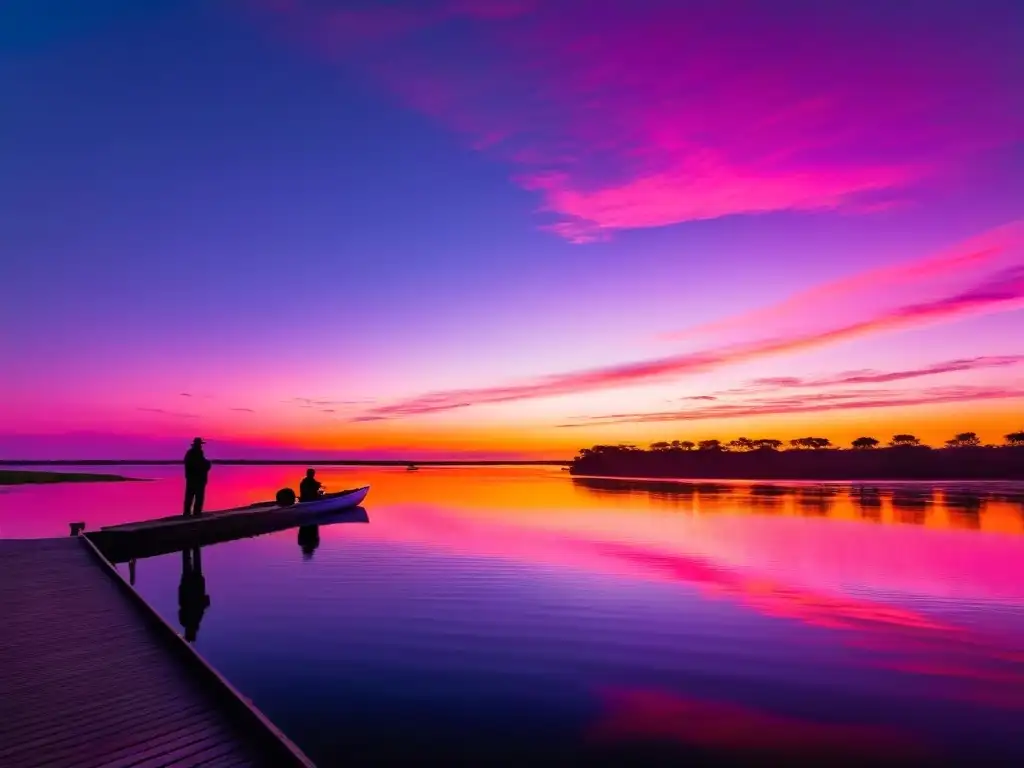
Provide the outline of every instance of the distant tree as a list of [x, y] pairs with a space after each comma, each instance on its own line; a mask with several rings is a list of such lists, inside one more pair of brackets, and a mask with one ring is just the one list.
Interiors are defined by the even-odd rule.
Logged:
[[895, 447], [915, 447], [921, 445], [920, 439], [913, 435], [909, 434], [898, 434], [893, 436], [892, 440], [890, 442], [890, 446]]
[[669, 450], [673, 446], [668, 442], [664, 441], [660, 441], [649, 444], [652, 451], [665, 451]]
[[732, 449], [740, 451], [751, 451], [755, 446], [754, 441], [746, 437], [738, 437], [730, 442], [728, 445]]
[[700, 441], [697, 446], [700, 451], [720, 451], [723, 447], [721, 441], [716, 439]]
[[1005, 440], [1008, 445], [1015, 446], [1024, 446], [1024, 429], [1019, 431], [1010, 433], [1005, 436]]
[[879, 445], [880, 441], [872, 437], [865, 436], [855, 439], [851, 444], [854, 449], [872, 449]]
[[774, 451], [779, 449], [783, 445], [783, 441], [776, 439], [754, 439], [754, 447], [758, 450], [770, 450]]
[[959, 433], [951, 439], [946, 441], [946, 447], [953, 448], [980, 447], [981, 441], [975, 432], [966, 432], [964, 433]]
[[628, 446], [624, 444], [614, 445], [606, 445], [602, 444], [593, 446], [590, 450], [593, 455], [602, 455], [615, 454], [631, 450], [637, 450], [635, 446]]
[[684, 441], [680, 441], [679, 446], [682, 450], [686, 451], [690, 451], [694, 450], [697, 446], [693, 441], [686, 440]]
[[634, 444], [618, 444], [615, 448], [615, 450], [626, 452], [635, 452], [641, 450]]
[[790, 440], [790, 445], [798, 449], [808, 449], [817, 450], [826, 448], [831, 445], [831, 441], [827, 438], [815, 437], [804, 437]]

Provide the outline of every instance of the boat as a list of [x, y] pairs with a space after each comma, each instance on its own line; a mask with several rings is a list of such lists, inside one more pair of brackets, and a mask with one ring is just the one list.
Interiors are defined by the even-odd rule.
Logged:
[[[297, 502], [294, 506], [296, 512], [305, 515], [316, 515], [332, 513], [358, 506], [365, 498], [369, 491], [369, 485], [360, 488], [324, 494], [315, 500]], [[282, 507], [283, 510], [289, 507]]]

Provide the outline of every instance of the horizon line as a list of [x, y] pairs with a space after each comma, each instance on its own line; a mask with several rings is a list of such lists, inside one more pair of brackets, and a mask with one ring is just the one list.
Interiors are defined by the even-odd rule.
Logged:
[[[303, 465], [399, 466], [418, 465], [427, 466], [538, 465], [568, 465], [572, 463], [572, 459], [544, 459], [528, 460], [516, 459], [444, 460], [434, 459], [428, 460], [400, 459], [211, 459], [212, 464], [239, 465]], [[88, 465], [182, 465], [182, 459], [0, 459], [0, 466], [45, 465], [83, 466]]]

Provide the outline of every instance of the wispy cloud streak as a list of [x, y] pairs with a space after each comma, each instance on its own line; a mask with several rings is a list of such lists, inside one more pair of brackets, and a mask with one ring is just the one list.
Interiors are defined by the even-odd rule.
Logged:
[[149, 407], [138, 407], [137, 411], [145, 413], [157, 414], [162, 415], [185, 419], [195, 419], [199, 418], [198, 414], [170, 410], [161, 408]]
[[[990, 273], [976, 276], [969, 248], [960, 263], [972, 265], [967, 274], [959, 274], [959, 278], [976, 280], [965, 288], [942, 284], [946, 292], [937, 294], [931, 285], [930, 298], [908, 301], [907, 293], [922, 286], [898, 282], [902, 303], [894, 303], [886, 285], [854, 278], [850, 281], [860, 286], [868, 308], [860, 308], [861, 316], [837, 322], [826, 315], [806, 317], [794, 330], [774, 336], [742, 340], [732, 344], [642, 361], [625, 363], [596, 369], [556, 374], [525, 382], [488, 387], [433, 392], [371, 409], [354, 420], [369, 421], [440, 412], [482, 404], [493, 404], [678, 379], [684, 376], [768, 356], [799, 352], [870, 335], [887, 333], [951, 321], [980, 314], [1024, 308], [1024, 230], [1019, 226], [998, 229], [975, 241], [976, 251], [997, 251], [999, 256], [985, 256]], [[930, 276], [935, 259], [929, 259], [905, 266], [900, 274], [912, 273]], [[879, 306], [866, 300], [881, 293], [890, 303]], [[746, 327], [748, 335], [762, 332], [762, 324], [755, 321]], [[859, 309], [855, 300], [850, 309]]]
[[918, 406], [990, 400], [1024, 399], [1024, 385], [1010, 388], [992, 387], [938, 387], [917, 391], [891, 392], [866, 389], [858, 392], [828, 393], [813, 395], [799, 395], [662, 412], [614, 414], [584, 418], [577, 422], [560, 424], [558, 428], [577, 428], [604, 425], [739, 418], [846, 410]]
[[[861, 370], [844, 372], [830, 377], [809, 378], [791, 377], [767, 377], [752, 380], [748, 387], [730, 391], [730, 394], [757, 392], [768, 390], [798, 389], [887, 383], [943, 374], [1014, 366], [1024, 363], [1024, 355], [1011, 355], [1007, 356], [985, 356], [959, 359], [941, 362], [919, 368], [894, 371]], [[717, 399], [717, 396], [682, 397], [680, 400]]]
[[783, 301], [745, 313], [664, 335], [665, 340], [676, 341], [711, 335], [721, 338], [730, 332], [746, 333], [752, 328], [772, 328], [781, 331], [804, 325], [812, 318], [824, 314], [834, 318], [837, 314], [861, 312], [925, 287], [931, 287], [940, 292], [953, 293], [951, 286], [962, 285], [967, 281], [978, 281], [1000, 269], [1019, 267], [1024, 261], [1024, 221], [1017, 220], [992, 229], [929, 257], [892, 264], [846, 276], [794, 294]]

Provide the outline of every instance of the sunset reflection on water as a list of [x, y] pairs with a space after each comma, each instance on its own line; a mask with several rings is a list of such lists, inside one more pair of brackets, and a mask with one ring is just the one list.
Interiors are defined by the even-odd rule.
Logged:
[[[496, 739], [519, 742], [521, 759], [567, 754], [589, 758], [614, 744], [628, 751], [640, 743], [744, 757], [845, 754], [904, 763], [986, 751], [1024, 758], [1024, 738], [1014, 724], [1024, 707], [1024, 488], [1010, 484], [851, 484], [685, 483], [573, 478], [555, 468], [322, 468], [317, 473], [331, 490], [369, 483], [368, 525], [322, 525], [313, 538], [290, 531], [203, 548], [205, 577], [212, 600], [198, 633], [197, 648], [303, 746], [326, 762], [355, 745], [378, 758], [397, 757], [395, 717], [427, 718], [431, 735], [415, 732], [440, 755], [460, 746], [490, 761]], [[177, 468], [125, 467], [124, 475], [155, 478], [147, 482], [14, 489], [0, 495], [0, 534], [8, 536], [66, 535], [69, 520], [85, 520], [89, 528], [175, 512], [181, 491]], [[216, 467], [211, 480], [209, 507], [220, 508], [270, 498], [279, 487], [298, 484], [303, 467]], [[174, 624], [179, 555], [139, 560], [137, 589]], [[341, 715], [359, 724], [359, 735], [322, 732]], [[516, 725], [506, 717], [524, 706], [532, 713]], [[463, 734], [471, 720], [478, 744], [467, 746]]]

